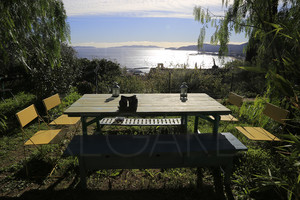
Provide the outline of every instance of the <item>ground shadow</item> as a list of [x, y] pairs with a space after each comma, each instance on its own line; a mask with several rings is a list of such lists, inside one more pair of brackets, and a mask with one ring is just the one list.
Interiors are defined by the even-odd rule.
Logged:
[[19, 171], [18, 170], [14, 176], [18, 179], [29, 179], [27, 178], [34, 180], [35, 183], [42, 183], [45, 179], [51, 172], [53, 169], [55, 165], [52, 163], [47, 162], [45, 161], [41, 158], [32, 158], [31, 160], [27, 161], [26, 166], [24, 163], [24, 165]]
[[104, 190], [83, 190], [79, 188], [72, 189], [58, 190], [46, 189], [48, 190], [40, 190], [36, 189], [28, 191], [24, 193], [19, 197], [2, 197], [2, 200], [8, 200], [19, 199], [30, 200], [41, 199], [46, 200], [50, 199], [61, 200], [72, 199], [76, 200], [83, 199], [90, 199], [113, 200], [120, 200], [124, 199], [139, 200], [141, 199], [146, 200], [154, 199], [159, 200], [165, 200], [194, 199], [213, 199], [211, 200], [217, 199], [212, 186], [204, 186], [201, 190], [194, 188], [165, 189], [134, 190]]

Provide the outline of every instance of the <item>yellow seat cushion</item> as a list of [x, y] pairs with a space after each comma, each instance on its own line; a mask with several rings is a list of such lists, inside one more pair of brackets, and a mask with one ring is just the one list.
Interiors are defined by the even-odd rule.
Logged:
[[36, 133], [28, 140], [27, 141], [24, 145], [33, 145], [33, 144], [37, 145], [53, 143], [57, 137], [61, 130], [62, 129], [56, 129], [54, 130], [41, 130]]
[[80, 117], [69, 117], [66, 115], [62, 115], [50, 123], [50, 125], [73, 125], [78, 123], [80, 119]]
[[269, 132], [264, 129], [260, 127], [236, 127], [237, 131], [238, 130], [245, 135], [248, 139], [252, 140], [269, 141], [279, 141], [281, 140]]
[[[230, 114], [226, 115], [220, 115], [221, 119], [220, 117], [220, 121], [238, 121], [238, 119], [237, 119], [233, 116]], [[214, 117], [212, 116], [209, 117], [214, 120]]]

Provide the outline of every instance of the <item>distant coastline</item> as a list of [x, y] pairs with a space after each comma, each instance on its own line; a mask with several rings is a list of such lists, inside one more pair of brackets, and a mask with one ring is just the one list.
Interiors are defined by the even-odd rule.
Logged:
[[[247, 45], [249, 43], [244, 43], [242, 44], [229, 44], [228, 47], [228, 56], [239, 57], [244, 57], [244, 49]], [[220, 45], [203, 44], [203, 46], [200, 50], [198, 54], [217, 55], [218, 55], [219, 49], [220, 49]], [[174, 50], [183, 50], [198, 51], [198, 46], [196, 45], [192, 45], [188, 46], [185, 46], [177, 48], [167, 48], [165, 49]]]
[[138, 46], [125, 46], [105, 48], [99, 48], [91, 46], [78, 46], [74, 48], [79, 58], [86, 58], [90, 60], [97, 59], [107, 59], [119, 63], [121, 67], [125, 67], [134, 73], [148, 73], [151, 68], [156, 68], [159, 62], [166, 68], [185, 68], [196, 69], [194, 68], [208, 69], [215, 65], [214, 60], [218, 67], [222, 68], [226, 62], [242, 58], [237, 54], [225, 56], [221, 58], [218, 57], [218, 52], [199, 52], [193, 48], [197, 46], [190, 46], [186, 47], [174, 48], [169, 49], [156, 46]]
[[[149, 45], [149, 46], [138, 45], [124, 46], [112, 47], [102, 48], [91, 46], [73, 46], [74, 50], [87, 49], [109, 49], [128, 48], [138, 48], [153, 49], [158, 48], [156, 49], [176, 50], [193, 51], [197, 51], [198, 53], [194, 55], [204, 54], [209, 55], [218, 55], [220, 45], [203, 44], [203, 47], [198, 52], [198, 46], [196, 45], [192, 45], [179, 47], [177, 48], [173, 47], [167, 48], [157, 46], [153, 46]], [[244, 43], [242, 44], [229, 44], [228, 47], [228, 52], [227, 56], [230, 56], [238, 58], [243, 57], [245, 56], [244, 52], [244, 48], [246, 47], [248, 43]]]

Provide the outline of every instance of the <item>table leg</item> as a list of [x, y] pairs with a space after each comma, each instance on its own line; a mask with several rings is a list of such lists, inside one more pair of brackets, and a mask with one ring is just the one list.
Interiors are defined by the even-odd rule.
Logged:
[[183, 133], [186, 134], [187, 132], [187, 122], [188, 118], [187, 115], [183, 115], [182, 117], [181, 115], [181, 124]]
[[230, 178], [232, 173], [232, 168], [233, 170], [232, 162], [231, 164], [226, 166], [225, 169], [225, 176], [224, 178], [225, 190], [227, 198], [227, 199], [231, 200], [235, 200], [234, 199], [231, 188], [230, 182]]
[[80, 182], [82, 189], [86, 189], [87, 185], [86, 180], [86, 171], [84, 163], [84, 160], [80, 155], [79, 159], [80, 175]]
[[198, 129], [199, 117], [197, 116], [195, 116], [194, 129], [194, 133], [198, 133]]
[[101, 130], [102, 126], [100, 124], [100, 120], [104, 118], [100, 117], [95, 117], [97, 130], [97, 134], [101, 135]]
[[221, 116], [217, 115], [212, 116], [214, 117], [213, 126], [213, 134], [216, 135], [218, 134], [219, 123], [220, 121], [220, 117]]
[[223, 187], [223, 182], [222, 180], [220, 167], [213, 167], [212, 170], [214, 182], [214, 184], [217, 196], [218, 196], [218, 199], [225, 199]]
[[87, 135], [87, 121], [86, 123], [87, 117], [81, 117], [82, 127], [82, 131], [83, 135]]
[[203, 177], [202, 168], [198, 167], [197, 168], [197, 173], [196, 171], [197, 175], [197, 186], [198, 190], [200, 188], [202, 188], [203, 184]]
[[97, 129], [98, 133], [99, 132], [100, 135], [101, 133], [101, 131], [100, 120], [98, 120], [96, 121]]

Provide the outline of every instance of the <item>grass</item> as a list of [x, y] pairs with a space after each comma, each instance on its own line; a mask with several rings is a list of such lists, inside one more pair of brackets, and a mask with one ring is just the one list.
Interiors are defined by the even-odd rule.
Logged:
[[[62, 153], [71, 138], [70, 133], [74, 131], [64, 127], [63, 132], [67, 133], [67, 137], [58, 145], [47, 145], [43, 146], [43, 152], [48, 155], [41, 154], [35, 147], [26, 148], [28, 165], [31, 173], [39, 176], [35, 178], [25, 176], [25, 172], [22, 142], [22, 133], [17, 129], [10, 134], [0, 138], [0, 195], [1, 199], [11, 199], [24, 198], [37, 199], [41, 198], [52, 199], [64, 199], [68, 198], [75, 199], [84, 199], [88, 198], [95, 199], [173, 199], [217, 199], [213, 185], [213, 180], [210, 169], [204, 169], [203, 174], [203, 187], [197, 190], [197, 186], [196, 168], [148, 169], [127, 169], [90, 171], [87, 179], [88, 190], [84, 191], [80, 190], [79, 183], [80, 182], [78, 160], [72, 157], [62, 158], [57, 162], [55, 158]], [[274, 199], [281, 199], [281, 196], [277, 195], [276, 187], [267, 188], [263, 191], [259, 191], [260, 183], [260, 179], [255, 175], [264, 174], [268, 174], [270, 170], [275, 176], [280, 173], [279, 167], [275, 165], [277, 157], [273, 154], [272, 150], [263, 143], [257, 143], [248, 141], [244, 136], [239, 135], [235, 127], [238, 125], [247, 125], [246, 121], [241, 117], [238, 123], [221, 122], [219, 130], [232, 133], [249, 148], [248, 152], [240, 154], [235, 160], [234, 172], [232, 178], [232, 189], [234, 196], [238, 199], [259, 199], [269, 197], [274, 197]], [[162, 133], [167, 134], [176, 132], [176, 128], [172, 127], [119, 127], [107, 126], [103, 129], [105, 134], [153, 134]], [[212, 124], [208, 123], [204, 119], [199, 119], [199, 128], [201, 133], [212, 132]], [[37, 125], [33, 124], [25, 130], [30, 136], [37, 130]], [[190, 117], [189, 122], [188, 130], [192, 132], [194, 127], [193, 126], [194, 118]], [[47, 177], [56, 163], [58, 164], [52, 178]], [[92, 134], [95, 130], [95, 126], [90, 126], [87, 133]], [[238, 116], [238, 110], [232, 107], [234, 116]]]

